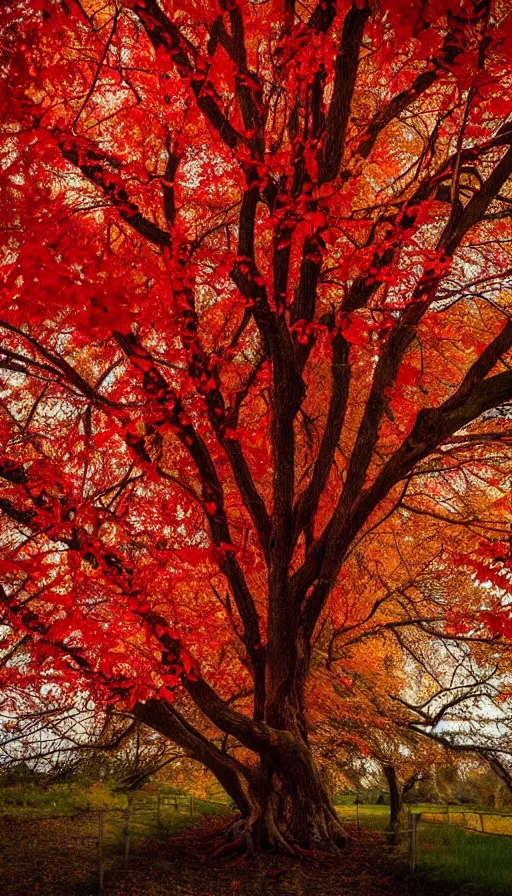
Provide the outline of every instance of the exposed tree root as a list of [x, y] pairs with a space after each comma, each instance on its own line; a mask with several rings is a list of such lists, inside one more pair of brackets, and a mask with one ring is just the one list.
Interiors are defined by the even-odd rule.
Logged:
[[227, 857], [240, 860], [251, 857], [259, 853], [284, 854], [291, 857], [304, 858], [321, 862], [340, 854], [340, 847], [346, 843], [347, 837], [339, 825], [326, 837], [308, 845], [300, 844], [279, 827], [276, 821], [271, 807], [268, 804], [263, 812], [252, 814], [249, 818], [238, 817], [226, 827], [211, 837], [208, 852], [213, 858]]

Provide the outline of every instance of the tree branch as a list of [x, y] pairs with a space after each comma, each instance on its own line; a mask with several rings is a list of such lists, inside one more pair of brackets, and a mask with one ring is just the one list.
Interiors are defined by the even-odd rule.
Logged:
[[325, 128], [323, 157], [319, 169], [319, 184], [333, 180], [338, 174], [345, 144], [345, 139], [359, 63], [359, 53], [365, 26], [370, 12], [369, 6], [365, 4], [362, 8], [354, 3], [344, 19], [340, 48], [336, 61], [333, 94], [326, 120]]

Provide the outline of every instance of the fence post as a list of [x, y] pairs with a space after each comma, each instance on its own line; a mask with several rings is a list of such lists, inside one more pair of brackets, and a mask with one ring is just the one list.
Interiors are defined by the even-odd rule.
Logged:
[[189, 802], [190, 816], [194, 815], [193, 814], [193, 797], [191, 793]]
[[416, 867], [417, 851], [417, 828], [420, 816], [420, 814], [413, 813], [409, 811], [408, 815], [409, 847], [408, 854], [409, 868], [413, 873]]
[[160, 831], [161, 823], [161, 799], [160, 792], [157, 796], [157, 826]]
[[103, 850], [104, 819], [104, 814], [103, 810], [99, 810], [98, 815], [98, 838], [97, 842], [98, 862], [98, 891], [101, 896], [104, 892], [104, 873]]
[[129, 856], [130, 838], [130, 827], [132, 808], [132, 798], [130, 795], [128, 798], [128, 805], [125, 816], [125, 833], [124, 856], [124, 870], [127, 871], [128, 867]]

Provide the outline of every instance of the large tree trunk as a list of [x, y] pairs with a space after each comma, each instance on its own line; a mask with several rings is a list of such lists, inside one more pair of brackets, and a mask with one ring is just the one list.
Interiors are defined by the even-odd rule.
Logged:
[[299, 736], [288, 731], [271, 729], [268, 743], [255, 749], [255, 766], [242, 763], [222, 751], [190, 725], [184, 717], [172, 706], [156, 700], [139, 705], [136, 709], [137, 718], [185, 748], [191, 757], [209, 768], [232, 799], [239, 811], [240, 817], [231, 827], [224, 848], [230, 852], [238, 849], [252, 851], [271, 849], [293, 853], [305, 849], [333, 850], [344, 842], [344, 834], [326, 787], [308, 744]]
[[304, 693], [310, 658], [309, 644], [300, 628], [281, 611], [269, 628], [266, 661], [264, 719], [251, 718], [235, 709], [220, 697], [202, 677], [183, 678], [184, 688], [196, 706], [221, 731], [231, 736], [254, 755], [254, 764], [242, 763], [203, 736], [174, 706], [159, 700], [150, 701], [135, 708], [138, 718], [185, 748], [190, 755], [209, 768], [239, 808], [241, 818], [233, 827], [234, 843], [251, 849], [279, 849], [291, 852], [303, 849], [333, 850], [344, 840], [343, 831], [308, 742]]
[[247, 805], [238, 804], [241, 818], [233, 825], [234, 847], [245, 846], [249, 851], [269, 849], [293, 853], [305, 850], [333, 850], [344, 843], [344, 835], [339, 821], [310, 751], [302, 744], [297, 744], [294, 737], [285, 746], [280, 758], [263, 757], [261, 761], [248, 795]]
[[265, 720], [275, 733], [268, 748], [261, 751], [259, 812], [260, 820], [257, 825], [257, 837], [263, 845], [276, 845], [286, 849], [305, 848], [333, 849], [344, 841], [343, 831], [329, 795], [327, 786], [316, 763], [308, 741], [308, 729], [305, 714], [305, 684], [310, 661], [310, 648], [302, 630], [294, 626], [293, 620], [288, 618], [290, 597], [278, 605], [280, 609], [269, 628], [267, 650]]
[[263, 800], [271, 811], [278, 829], [287, 843], [305, 848], [311, 847], [328, 848], [338, 845], [343, 841], [342, 829], [324, 783], [309, 746], [299, 738], [289, 733], [283, 733], [279, 747], [272, 751], [272, 756], [264, 759], [262, 763], [262, 786]]
[[307, 725], [305, 717], [305, 688], [310, 662], [310, 648], [302, 631], [297, 629], [287, 613], [280, 609], [276, 615], [277, 619], [269, 626], [267, 652], [265, 694], [265, 719], [270, 726], [293, 733], [298, 739], [307, 743], [308, 737]]

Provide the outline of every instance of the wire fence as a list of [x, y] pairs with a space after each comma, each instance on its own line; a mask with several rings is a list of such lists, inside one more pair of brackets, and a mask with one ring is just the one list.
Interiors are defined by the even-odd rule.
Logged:
[[[128, 871], [131, 845], [134, 839], [147, 836], [149, 832], [162, 833], [166, 822], [176, 814], [187, 815], [191, 818], [200, 814], [205, 807], [219, 806], [227, 810], [229, 805], [225, 802], [213, 800], [197, 800], [193, 794], [186, 795], [158, 793], [155, 797], [129, 797], [127, 809], [121, 810], [122, 828], [120, 832], [118, 825], [114, 835], [115, 845], [122, 841], [122, 869]], [[114, 818], [119, 817], [119, 810], [98, 810], [97, 858], [98, 892], [101, 896], [104, 891], [104, 878], [106, 863], [106, 852], [105, 847], [108, 843], [108, 830], [105, 824], [110, 815]]]
[[406, 829], [402, 832], [407, 836], [407, 849], [408, 863], [411, 871], [415, 871], [418, 861], [418, 828], [420, 824], [429, 825], [443, 825], [460, 829], [469, 834], [481, 834], [508, 838], [512, 838], [512, 813], [488, 814], [481, 812], [450, 812], [450, 806], [443, 811], [435, 812], [408, 812]]
[[84, 809], [72, 815], [63, 814], [49, 815], [39, 818], [17, 819], [17, 823], [41, 826], [57, 821], [67, 821], [66, 838], [59, 840], [59, 849], [76, 849], [78, 844], [91, 847], [91, 867], [94, 863], [97, 885], [97, 893], [101, 896], [105, 890], [105, 873], [128, 871], [132, 846], [135, 841], [164, 833], [178, 816], [191, 818], [198, 817], [206, 810], [217, 806], [224, 810], [229, 811], [229, 804], [223, 801], [197, 799], [194, 795], [159, 793], [155, 795], [129, 795], [126, 808]]
[[[411, 871], [415, 870], [419, 862], [424, 862], [428, 852], [436, 852], [429, 864], [434, 865], [437, 858], [441, 859], [440, 852], [462, 848], [461, 864], [467, 857], [465, 843], [465, 836], [484, 835], [497, 841], [512, 843], [512, 813], [499, 811], [487, 811], [471, 809], [465, 810], [458, 806], [452, 806], [424, 809], [409, 809], [406, 818], [397, 829], [390, 829], [386, 824], [385, 810], [375, 814], [375, 807], [362, 804], [357, 799], [352, 806], [338, 806], [338, 812], [342, 820], [355, 822], [358, 833], [365, 827], [381, 830], [387, 838], [389, 845], [398, 856], [406, 860]], [[442, 843], [448, 835], [430, 837], [428, 830], [432, 831], [436, 826], [445, 830], [450, 829], [450, 842]], [[454, 832], [461, 833], [453, 843]]]
[[512, 813], [491, 813], [472, 810], [468, 811], [451, 811], [449, 806], [442, 810], [433, 812], [425, 811], [414, 813], [423, 823], [434, 824], [449, 824], [464, 828], [463, 830], [486, 834], [512, 837]]
[[[89, 854], [97, 885], [97, 893], [103, 896], [105, 889], [105, 875], [129, 870], [132, 848], [137, 841], [160, 835], [171, 829], [173, 821], [180, 816], [192, 819], [215, 807], [225, 811], [229, 811], [229, 803], [219, 800], [198, 800], [194, 795], [159, 793], [129, 796], [126, 808], [84, 809], [72, 815], [52, 815], [37, 819], [17, 819], [17, 822], [41, 825], [50, 822], [66, 820], [67, 824], [65, 837], [59, 843], [59, 847], [65, 850], [77, 848], [78, 843], [85, 848], [84, 857]], [[436, 810], [408, 810], [406, 824], [398, 831], [384, 830], [413, 873], [428, 847], [427, 839], [419, 834], [420, 827], [444, 826], [472, 835], [476, 834], [512, 840], [512, 813], [489, 813], [472, 810], [464, 811], [449, 806]], [[356, 803], [354, 807], [340, 807], [340, 818], [349, 817], [356, 821], [358, 832], [365, 826], [364, 807]]]

